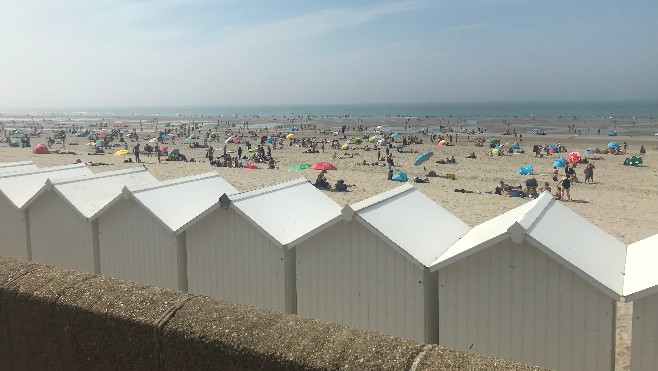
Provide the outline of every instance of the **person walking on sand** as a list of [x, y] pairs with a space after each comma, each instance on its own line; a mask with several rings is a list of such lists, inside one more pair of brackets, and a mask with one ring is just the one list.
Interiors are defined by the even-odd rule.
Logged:
[[640, 148], [640, 156], [642, 157], [646, 154], [646, 150], [643, 144], [642, 144]]
[[133, 148], [133, 153], [135, 156], [135, 161], [136, 163], [140, 163], [140, 145], [138, 142]]
[[562, 197], [563, 199], [565, 194], [567, 198], [567, 201], [571, 202], [570, 189], [571, 182], [568, 176], [566, 175], [565, 175], [559, 184], [558, 190], [561, 187], [563, 191], [563, 195]]

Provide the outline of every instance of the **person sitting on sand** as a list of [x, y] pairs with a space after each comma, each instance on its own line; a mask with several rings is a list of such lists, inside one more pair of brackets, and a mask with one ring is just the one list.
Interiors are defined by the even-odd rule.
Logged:
[[558, 186], [557, 189], [556, 194], [555, 192], [554, 199], [557, 200], [561, 200], [563, 195], [562, 191], [562, 187], [560, 186]]
[[477, 158], [477, 157], [474, 152], [470, 152], [472, 153], [467, 156], [466, 157], [466, 158], [470, 158], [473, 159]]
[[544, 185], [541, 187], [539, 189], [540, 192], [547, 192], [551, 193], [552, 191], [550, 186], [548, 182], [544, 182]]
[[350, 185], [346, 184], [343, 179], [338, 179], [335, 185], [335, 190], [341, 192], [349, 192], [348, 187], [352, 187], [355, 186], [354, 184]]
[[320, 189], [323, 188], [329, 189], [330, 185], [326, 179], [325, 175], [327, 171], [326, 170], [322, 170], [319, 174], [316, 179], [316, 181], [314, 184], [315, 187]]
[[427, 178], [421, 179], [420, 177], [416, 176], [413, 178], [413, 182], [418, 183], [429, 183], [429, 179]]

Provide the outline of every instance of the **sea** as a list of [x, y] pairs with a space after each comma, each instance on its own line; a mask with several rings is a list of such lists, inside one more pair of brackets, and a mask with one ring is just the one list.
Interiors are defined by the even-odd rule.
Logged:
[[1, 113], [6, 116], [7, 113], [43, 115], [58, 114], [62, 115], [135, 116], [253, 116], [266, 117], [271, 116], [286, 117], [305, 116], [341, 117], [462, 117], [485, 118], [509, 117], [564, 118], [609, 118], [658, 118], [658, 100], [637, 100], [630, 101], [510, 102], [426, 103], [336, 104], [297, 105], [255, 105], [233, 106], [174, 106], [152, 107], [86, 107], [56, 109], [51, 108], [12, 110]]

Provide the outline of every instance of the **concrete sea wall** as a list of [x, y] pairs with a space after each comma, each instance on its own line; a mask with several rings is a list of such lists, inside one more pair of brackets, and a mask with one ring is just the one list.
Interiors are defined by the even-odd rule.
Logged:
[[0, 370], [202, 370], [206, 369], [237, 370], [331, 370], [345, 369], [367, 370], [538, 370], [538, 368], [517, 363], [416, 342], [295, 316], [144, 285], [6, 258], [0, 258]]

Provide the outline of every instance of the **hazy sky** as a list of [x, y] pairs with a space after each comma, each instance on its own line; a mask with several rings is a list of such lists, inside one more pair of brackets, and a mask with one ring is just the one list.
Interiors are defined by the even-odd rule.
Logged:
[[83, 107], [106, 107], [346, 103], [605, 100], [658, 99], [658, 1], [562, 0], [545, 1], [519, 0], [346, 1], [290, 0], [132, 0], [1, 0], [0, 5], [0, 108]]

